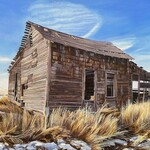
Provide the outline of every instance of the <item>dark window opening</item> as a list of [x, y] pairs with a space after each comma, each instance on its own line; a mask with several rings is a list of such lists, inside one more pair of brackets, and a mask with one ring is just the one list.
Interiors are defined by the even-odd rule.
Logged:
[[21, 92], [21, 96], [25, 96], [24, 95], [25, 84], [22, 84]]
[[65, 49], [64, 45], [60, 44], [60, 50], [64, 50]]
[[114, 83], [115, 79], [114, 81], [115, 77], [114, 79], [114, 74], [108, 73], [107, 76], [107, 96], [111, 97], [115, 96], [114, 91]]
[[85, 100], [90, 100], [92, 95], [93, 97], [94, 95], [94, 71], [92, 70], [86, 70], [85, 73]]
[[107, 85], [107, 96], [113, 96], [113, 85]]
[[21, 91], [21, 96], [24, 96], [24, 90], [28, 88], [28, 84], [22, 84]]

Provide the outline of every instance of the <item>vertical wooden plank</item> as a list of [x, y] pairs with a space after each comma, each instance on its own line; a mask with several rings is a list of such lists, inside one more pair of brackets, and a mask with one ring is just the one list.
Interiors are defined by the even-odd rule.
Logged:
[[128, 100], [131, 104], [133, 98], [132, 89], [132, 76], [130, 72], [130, 67], [129, 60], [127, 60], [127, 67], [128, 81]]
[[[133, 74], [130, 74], [131, 77], [131, 81], [132, 83], [131, 83], [131, 89], [130, 89], [131, 91], [130, 92], [131, 92], [131, 103], [133, 103], [133, 91], [132, 91], [133, 90]], [[129, 88], [130, 88], [130, 87]]]
[[[9, 78], [8, 93], [8, 98], [11, 100], [19, 100], [21, 96], [21, 83], [20, 85], [21, 79], [21, 61], [20, 56], [16, 61], [13, 66], [9, 72]], [[16, 80], [16, 73], [17, 75], [17, 82]], [[17, 83], [17, 88], [15, 85]]]
[[[150, 97], [150, 88], [148, 88], [148, 97]], [[149, 81], [149, 83], [150, 83], [150, 82]]]
[[[143, 103], [145, 100], [146, 94], [146, 90], [147, 90], [145, 86], [143, 89], [143, 98], [142, 96]], [[148, 81], [143, 81], [143, 83], [146, 83]]]
[[51, 41], [48, 40], [47, 43], [48, 47], [48, 51], [47, 66], [47, 74], [46, 87], [46, 91], [45, 89], [46, 93], [45, 104], [45, 110], [44, 108], [45, 112], [44, 110], [46, 116], [47, 114], [48, 116], [49, 110], [48, 112], [49, 107], [47, 106], [49, 106], [50, 96], [50, 86], [51, 72], [51, 60], [52, 56], [51, 45]]
[[105, 71], [105, 80], [104, 84], [105, 90], [105, 99], [104, 103], [108, 102], [107, 101], [107, 71]]
[[82, 105], [85, 98], [85, 77], [86, 73], [84, 72], [86, 72], [85, 68], [83, 68], [82, 79]]
[[94, 71], [94, 108], [96, 112], [97, 109], [97, 71]]
[[140, 102], [140, 73], [138, 76], [138, 102]]
[[118, 89], [117, 84], [117, 76], [118, 72], [115, 72], [114, 77], [114, 90], [115, 96], [116, 106], [114, 107], [117, 107], [118, 96], [117, 89]]

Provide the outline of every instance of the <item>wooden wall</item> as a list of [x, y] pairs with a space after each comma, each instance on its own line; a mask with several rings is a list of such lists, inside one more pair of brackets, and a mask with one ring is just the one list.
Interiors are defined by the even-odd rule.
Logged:
[[[63, 45], [58, 45], [52, 44], [52, 65], [51, 69], [50, 90], [50, 98], [48, 103], [49, 103], [50, 108], [57, 107], [58, 105], [61, 106], [71, 108], [73, 109], [78, 107], [81, 106], [82, 100], [82, 62], [83, 62], [82, 58], [76, 57], [78, 55], [76, 50], [73, 50], [68, 47], [64, 47]], [[80, 58], [80, 62], [79, 60]]]
[[[149, 77], [148, 76], [148, 72], [141, 67], [137, 66], [138, 65], [133, 62], [130, 62], [129, 65], [129, 74], [131, 75], [128, 75], [132, 78], [129, 79], [129, 81], [131, 84], [131, 99], [132, 101], [130, 102], [141, 102], [148, 99], [149, 97], [148, 91], [147, 91], [148, 89], [147, 87], [150, 81]], [[136, 92], [136, 90], [132, 91], [132, 81], [137, 81], [138, 83], [138, 88]], [[132, 95], [136, 95], [137, 98], [136, 99], [135, 101], [135, 96]], [[142, 88], [141, 86], [142, 84]], [[146, 90], [147, 92], [145, 92]]]
[[[50, 98], [48, 103], [51, 108], [61, 105], [65, 107], [74, 108], [81, 106], [84, 92], [84, 79], [85, 69], [91, 69], [95, 71], [95, 105], [97, 108], [102, 106], [101, 105], [105, 103], [109, 103], [109, 106], [115, 106], [119, 107], [123, 104], [125, 104], [130, 96], [129, 88], [129, 84], [128, 61], [124, 59], [114, 58], [106, 56], [99, 55], [92, 52], [88, 52], [83, 50], [76, 49], [72, 47], [64, 46], [60, 44], [56, 43], [52, 43], [51, 48], [52, 55], [51, 62], [52, 67], [51, 70], [50, 92], [49, 93]], [[111, 98], [106, 98], [106, 76], [107, 72], [114, 73], [115, 75], [115, 97]]]
[[[9, 79], [8, 94], [8, 98], [11, 100], [15, 100], [15, 90], [16, 90], [16, 98], [19, 99], [20, 99], [21, 93], [21, 87], [20, 89], [21, 85], [20, 87], [21, 83], [21, 65], [20, 58], [19, 58], [14, 65], [12, 69], [9, 74]], [[15, 88], [15, 81], [16, 83], [17, 81], [17, 86], [16, 89]], [[16, 82], [16, 73], [17, 75], [17, 80]]]
[[23, 92], [23, 99], [25, 103], [25, 106], [30, 109], [35, 109], [39, 111], [44, 111], [45, 105], [46, 90], [47, 70], [47, 63], [48, 47], [47, 42], [42, 36], [39, 32], [32, 27], [31, 33], [32, 35], [32, 45], [30, 45], [30, 41], [28, 39], [29, 43], [26, 43], [26, 48], [25, 48], [22, 56], [21, 65], [21, 82], [22, 86], [24, 83], [25, 87], [25, 88]]

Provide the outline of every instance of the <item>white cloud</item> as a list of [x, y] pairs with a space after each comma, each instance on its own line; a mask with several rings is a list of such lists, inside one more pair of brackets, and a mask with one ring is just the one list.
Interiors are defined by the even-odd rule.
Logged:
[[8, 63], [12, 60], [10, 58], [6, 57], [4, 57], [0, 56], [0, 63]]
[[146, 55], [134, 55], [134, 57], [135, 57], [137, 61], [143, 61], [150, 60], [150, 55], [148, 54]]
[[8, 57], [4, 57], [0, 56], [0, 96], [3, 94], [7, 94], [8, 88], [8, 73], [3, 71], [7, 69], [6, 67], [9, 67], [7, 66], [9, 62], [10, 64], [11, 59]]
[[91, 36], [92, 35], [101, 27], [102, 23], [102, 17], [98, 15], [98, 14], [82, 5], [63, 1], [64, 2], [50, 2], [52, 3], [41, 2], [35, 3], [30, 6], [28, 10], [29, 12], [29, 17], [28, 19], [34, 22], [53, 29], [72, 34], [86, 38]]
[[8, 88], [8, 73], [0, 73], [0, 95], [3, 94], [7, 94]]
[[136, 59], [133, 61], [139, 65], [137, 66], [140, 66], [145, 67], [143, 68], [150, 72], [150, 65], [149, 67], [150, 59], [150, 54], [145, 55], [147, 54], [143, 55], [136, 54], [132, 56]]
[[129, 37], [131, 36], [124, 38], [121, 37], [111, 41], [113, 44], [122, 50], [126, 50], [134, 46], [136, 39], [134, 36]]

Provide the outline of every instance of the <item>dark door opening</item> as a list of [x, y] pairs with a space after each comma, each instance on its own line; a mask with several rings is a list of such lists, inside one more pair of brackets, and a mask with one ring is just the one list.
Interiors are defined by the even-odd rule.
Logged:
[[17, 98], [18, 86], [18, 73], [16, 73], [15, 76], [15, 81], [14, 94], [14, 98], [17, 102]]
[[85, 97], [84, 95], [85, 99], [86, 100], [90, 100], [92, 95], [93, 97], [94, 95], [94, 71], [92, 70], [85, 70]]

